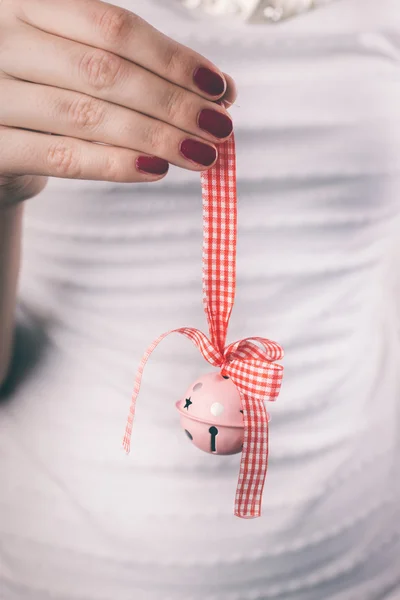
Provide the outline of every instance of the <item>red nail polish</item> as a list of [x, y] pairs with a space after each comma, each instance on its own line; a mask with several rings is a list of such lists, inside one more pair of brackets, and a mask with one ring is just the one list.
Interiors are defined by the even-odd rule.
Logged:
[[193, 162], [203, 166], [211, 166], [215, 161], [217, 157], [217, 153], [216, 149], [212, 146], [192, 139], [187, 139], [182, 142], [180, 146], [180, 150], [183, 156]]
[[139, 171], [149, 174], [159, 175], [164, 174], [168, 171], [169, 163], [164, 159], [153, 156], [139, 156], [136, 160], [136, 166]]
[[204, 130], [219, 138], [224, 138], [229, 136], [233, 129], [232, 121], [227, 115], [211, 109], [204, 109], [199, 113], [198, 122], [199, 127]]
[[217, 73], [207, 68], [203, 67], [200, 67], [195, 70], [193, 77], [196, 84], [202, 91], [212, 96], [218, 96], [224, 93], [226, 86], [225, 80]]

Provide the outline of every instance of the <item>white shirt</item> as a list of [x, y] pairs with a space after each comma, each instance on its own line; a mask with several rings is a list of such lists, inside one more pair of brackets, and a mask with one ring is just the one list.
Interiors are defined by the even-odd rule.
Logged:
[[195, 14], [181, 5], [152, 0], [120, 1], [166, 33], [206, 55], [238, 82], [239, 98], [231, 110], [236, 129], [239, 197], [238, 286], [228, 340], [256, 334], [279, 341], [286, 351], [284, 384], [278, 401], [271, 407], [270, 461], [261, 519], [242, 521], [232, 515], [240, 456], [214, 457], [194, 449], [181, 429], [174, 403], [198, 375], [211, 369], [188, 342], [177, 337], [163, 342], [146, 367], [134, 426], [131, 456], [125, 458], [121, 444], [137, 364], [148, 343], [165, 330], [182, 326], [205, 327], [201, 298], [202, 211], [199, 174], [172, 167], [166, 179], [156, 184], [133, 185], [52, 179], [45, 191], [26, 205], [23, 264], [19, 291], [18, 382], [9, 401], [0, 403], [0, 597], [10, 600], [382, 600], [391, 589], [394, 600], [399, 598], [400, 490], [398, 285], [400, 198], [400, 57], [397, 1], [345, 0], [271, 28]]

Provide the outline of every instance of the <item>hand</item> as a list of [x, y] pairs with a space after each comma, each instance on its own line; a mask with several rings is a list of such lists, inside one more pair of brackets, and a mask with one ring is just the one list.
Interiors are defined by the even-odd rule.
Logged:
[[217, 143], [229, 137], [233, 126], [225, 107], [215, 102], [222, 99], [229, 105], [235, 101], [236, 93], [234, 81], [201, 55], [167, 37], [133, 13], [97, 0], [0, 0], [0, 206], [34, 196], [46, 185], [48, 176], [121, 182], [157, 181], [166, 175], [170, 163], [186, 169], [200, 171], [210, 167], [217, 158]]

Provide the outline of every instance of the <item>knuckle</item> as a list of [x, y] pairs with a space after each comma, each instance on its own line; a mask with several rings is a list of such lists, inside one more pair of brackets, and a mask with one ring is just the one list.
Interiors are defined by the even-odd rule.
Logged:
[[163, 102], [165, 112], [167, 117], [170, 122], [174, 122], [177, 120], [178, 116], [184, 113], [184, 107], [185, 101], [187, 94], [184, 90], [178, 87], [171, 87], [165, 95]]
[[92, 88], [99, 90], [106, 89], [113, 86], [116, 81], [122, 65], [121, 59], [117, 56], [103, 50], [96, 49], [88, 52], [83, 55], [80, 65], [80, 71], [82, 76]]
[[72, 147], [65, 142], [60, 140], [51, 144], [50, 145], [47, 152], [46, 161], [47, 166], [52, 174], [61, 177], [67, 177], [78, 178], [80, 175], [80, 170], [78, 157], [76, 151], [74, 151]]
[[102, 169], [102, 173], [105, 180], [113, 182], [121, 182], [124, 178], [124, 170], [123, 165], [121, 160], [118, 160], [117, 154], [111, 150], [104, 159], [104, 164]]
[[101, 12], [97, 20], [97, 28], [103, 41], [114, 46], [119, 46], [124, 38], [128, 30], [132, 28], [133, 23], [135, 19], [135, 15], [124, 9], [112, 6]]
[[76, 129], [86, 131], [95, 131], [103, 121], [104, 111], [102, 102], [94, 98], [87, 96], [78, 96], [78, 98], [74, 99], [69, 105], [67, 109], [67, 121]]
[[165, 134], [163, 125], [160, 122], [151, 124], [145, 131], [144, 134], [145, 140], [145, 144], [151, 151], [156, 152], [161, 150], [164, 144]]
[[181, 70], [184, 63], [183, 54], [180, 45], [176, 42], [171, 42], [169, 45], [164, 57], [165, 63], [165, 69], [167, 73], [173, 74]]

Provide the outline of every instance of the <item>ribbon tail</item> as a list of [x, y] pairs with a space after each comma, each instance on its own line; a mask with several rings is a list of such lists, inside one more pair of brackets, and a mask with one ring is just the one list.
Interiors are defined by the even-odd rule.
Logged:
[[241, 518], [255, 518], [261, 516], [261, 509], [263, 492], [268, 465], [269, 442], [268, 415], [263, 402], [258, 402], [240, 390], [244, 420], [244, 440], [237, 488], [236, 493], [234, 515]]
[[161, 335], [155, 340], [152, 343], [145, 352], [138, 368], [135, 380], [134, 387], [124, 435], [123, 440], [123, 446], [126, 453], [129, 454], [130, 450], [131, 435], [135, 413], [136, 402], [140, 389], [143, 372], [146, 364], [151, 355], [154, 350], [162, 340], [175, 330], [172, 330]]

